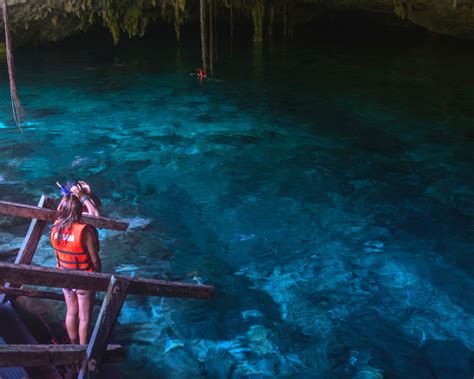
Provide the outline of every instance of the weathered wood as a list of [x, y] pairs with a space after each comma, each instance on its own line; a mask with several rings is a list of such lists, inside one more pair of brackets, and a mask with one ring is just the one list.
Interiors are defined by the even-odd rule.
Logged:
[[[56, 210], [49, 210], [34, 206], [10, 202], [4, 201], [0, 201], [0, 214], [3, 215], [31, 218], [39, 220], [45, 220], [53, 223], [56, 218]], [[81, 222], [94, 226], [94, 227], [108, 229], [124, 231], [128, 229], [128, 222], [102, 217], [95, 217], [87, 215], [82, 215]]]
[[[82, 362], [86, 357], [87, 345], [70, 344], [50, 345], [0, 345], [0, 367], [13, 367], [17, 366], [24, 367], [53, 365], [62, 365]], [[124, 350], [122, 346], [118, 345], [108, 345], [104, 357], [104, 361], [111, 362], [120, 362], [124, 357]]]
[[[27, 288], [16, 288], [6, 287], [0, 286], [0, 292], [10, 297], [20, 297], [18, 296], [38, 298], [52, 300], [61, 301], [65, 301], [63, 294], [47, 291], [41, 291], [33, 289]], [[103, 302], [99, 299], [96, 299], [95, 303], [99, 305]]]
[[13, 249], [12, 249], [0, 251], [0, 259], [4, 258], [8, 258], [15, 257], [19, 254], [17, 253], [21, 250], [19, 248], [15, 248]]
[[[25, 265], [20, 265], [9, 263], [0, 263], [0, 281], [18, 281], [24, 284], [45, 286], [59, 288], [74, 288], [101, 291], [106, 291], [112, 274], [82, 272], [74, 270], [61, 270], [53, 268]], [[128, 291], [131, 294], [154, 296], [186, 298], [207, 299], [211, 298], [214, 294], [214, 287], [207, 285], [200, 285], [154, 279], [142, 279], [134, 277], [116, 276], [116, 278], [129, 280], [130, 284]]]
[[[24, 239], [21, 247], [17, 257], [14, 263], [21, 264], [31, 264], [32, 259], [36, 250], [42, 235], [48, 221], [43, 220], [33, 219], [30, 224], [28, 231]], [[42, 195], [40, 200], [38, 204], [38, 208], [50, 209], [53, 204], [53, 199]]]
[[118, 278], [111, 276], [107, 292], [105, 297], [86, 352], [86, 357], [83, 361], [81, 369], [77, 379], [92, 378], [96, 378], [103, 359], [103, 353], [110, 337], [112, 330], [126, 297], [129, 286], [129, 282], [125, 279]]
[[21, 288], [15, 288], [0, 286], [0, 293], [4, 294], [10, 297], [14, 297], [21, 296], [39, 298], [54, 300], [60, 301], [64, 301], [64, 295], [52, 292]]
[[[15, 260], [15, 263], [20, 264], [30, 264], [36, 251], [38, 245], [42, 235], [48, 221], [43, 220], [33, 219], [31, 222], [28, 230], [21, 247]], [[42, 208], [46, 209], [51, 208], [54, 200], [43, 195], [42, 195], [38, 204], [38, 208]], [[5, 283], [5, 287], [10, 287], [17, 288], [21, 287], [21, 283], [15, 282], [13, 283]], [[3, 303], [5, 299], [5, 293], [0, 296], [0, 303]]]

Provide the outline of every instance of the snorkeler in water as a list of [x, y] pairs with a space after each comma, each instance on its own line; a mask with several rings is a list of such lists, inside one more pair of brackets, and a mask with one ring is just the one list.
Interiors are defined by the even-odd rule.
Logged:
[[190, 73], [190, 75], [194, 75], [198, 77], [199, 78], [201, 82], [205, 79], [207, 79], [207, 75], [206, 71], [201, 68], [196, 68], [194, 73]]
[[202, 79], [207, 78], [207, 74], [204, 70], [200, 68], [196, 68], [196, 75], [201, 79], [199, 80], [204, 80]]

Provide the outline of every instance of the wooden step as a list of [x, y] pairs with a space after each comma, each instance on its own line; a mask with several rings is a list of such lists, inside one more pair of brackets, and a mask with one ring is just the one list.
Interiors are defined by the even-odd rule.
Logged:
[[[13, 345], [0, 345], [0, 367], [25, 367], [51, 365], [64, 365], [74, 363], [80, 364], [85, 359], [86, 355], [87, 345], [66, 344], [56, 345], [37, 345], [23, 344]], [[125, 354], [122, 345], [108, 345], [104, 357], [104, 362], [119, 362], [123, 360]]]

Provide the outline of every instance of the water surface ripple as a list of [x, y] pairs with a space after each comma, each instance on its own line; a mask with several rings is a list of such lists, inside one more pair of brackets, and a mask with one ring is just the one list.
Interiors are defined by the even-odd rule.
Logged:
[[[0, 198], [34, 204], [42, 193], [56, 194], [55, 181], [78, 177], [89, 181], [103, 200], [105, 215], [130, 220], [129, 232], [101, 231], [104, 270], [129, 275], [170, 278], [215, 284], [218, 292], [211, 302], [131, 297], [125, 303], [113, 339], [127, 346], [128, 356], [121, 368], [126, 377], [189, 378], [193, 377], [442, 378], [471, 378], [474, 373], [474, 262], [473, 253], [474, 183], [472, 168], [474, 161], [472, 48], [455, 45], [453, 41], [435, 41], [411, 47], [395, 43], [351, 46], [336, 43], [289, 49], [278, 48], [232, 52], [222, 51], [217, 79], [200, 84], [190, 74], [200, 53], [188, 47], [99, 51], [23, 50], [17, 54], [18, 85], [29, 119], [22, 137], [11, 122], [6, 76], [1, 78], [0, 139]], [[27, 225], [24, 220], [1, 219], [0, 248], [18, 245]], [[35, 259], [37, 264], [53, 266], [54, 258], [45, 238]]]

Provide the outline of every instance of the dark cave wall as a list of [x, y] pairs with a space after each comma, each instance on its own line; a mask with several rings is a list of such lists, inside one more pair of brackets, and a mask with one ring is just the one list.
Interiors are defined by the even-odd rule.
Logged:
[[[252, 30], [254, 43], [259, 44], [277, 31], [285, 37], [291, 36], [294, 26], [303, 24], [341, 12], [368, 12], [373, 17], [380, 16], [381, 22], [394, 23], [398, 21], [409, 24], [413, 23], [436, 33], [470, 39], [474, 39], [474, 10], [472, 1], [449, 0], [257, 0], [213, 0], [216, 6], [218, 22], [246, 24]], [[114, 43], [119, 43], [120, 38], [144, 36], [149, 25], [158, 22], [163, 22], [173, 25], [178, 41], [181, 36], [181, 30], [184, 24], [199, 21], [199, 0], [23, 0], [8, 0], [11, 26], [15, 42], [21, 44], [28, 43], [53, 42], [87, 31], [93, 25], [102, 24], [112, 35]]]

